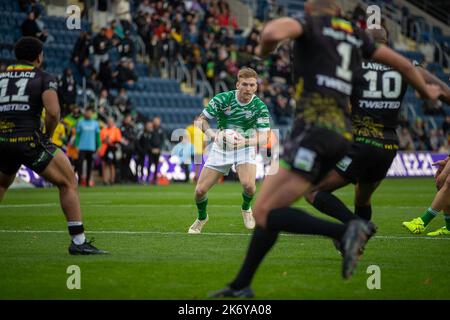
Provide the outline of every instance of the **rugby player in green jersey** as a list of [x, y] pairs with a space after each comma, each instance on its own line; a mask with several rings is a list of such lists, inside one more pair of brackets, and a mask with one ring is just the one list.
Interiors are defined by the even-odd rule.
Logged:
[[[200, 234], [203, 227], [208, 220], [207, 207], [208, 200], [207, 193], [217, 182], [220, 178], [229, 173], [231, 167], [235, 165], [238, 176], [243, 189], [242, 196], [243, 200], [241, 208], [244, 224], [247, 229], [252, 229], [256, 226], [251, 207], [251, 202], [256, 190], [256, 148], [259, 141], [266, 143], [270, 126], [269, 112], [267, 106], [256, 96], [258, 75], [252, 68], [243, 68], [238, 72], [237, 90], [230, 91], [221, 93], [213, 97], [196, 121], [196, 125], [204, 131], [207, 137], [214, 139], [211, 149], [196, 186], [195, 193], [195, 200], [198, 210], [198, 217], [188, 230], [188, 234]], [[235, 143], [221, 143], [218, 139], [224, 131], [229, 129], [237, 131]], [[215, 118], [220, 132], [214, 132], [210, 127], [207, 121]]]

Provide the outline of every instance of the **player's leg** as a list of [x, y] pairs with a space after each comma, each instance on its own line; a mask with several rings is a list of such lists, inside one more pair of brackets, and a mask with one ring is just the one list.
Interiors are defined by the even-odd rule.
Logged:
[[318, 184], [348, 151], [348, 141], [330, 130], [318, 128], [314, 128], [298, 133], [294, 131], [290, 140], [286, 141], [282, 166], [274, 176], [268, 176], [264, 181], [254, 206], [254, 215], [257, 227], [254, 232], [243, 264], [236, 278], [225, 288], [213, 293], [211, 297], [252, 297], [252, 292], [249, 286], [260, 263], [276, 241], [279, 233], [283, 231], [298, 234], [310, 234], [327, 236], [340, 242], [344, 253], [343, 274], [344, 278], [350, 277], [356, 265], [359, 251], [368, 238], [369, 229], [362, 221], [354, 220], [345, 225], [334, 223], [313, 217], [300, 208], [293, 208], [289, 206], [308, 192], [313, 184]]
[[431, 237], [438, 236], [450, 236], [450, 205], [447, 205], [445, 209], [444, 210], [444, 217], [445, 225], [442, 227], [434, 231], [427, 233], [427, 236], [433, 236]]
[[157, 154], [152, 154], [152, 162], [154, 165], [155, 170], [154, 173], [152, 181], [152, 182], [155, 186], [157, 183], [158, 173], [159, 159], [160, 155], [159, 153]]
[[78, 170], [77, 168], [78, 174], [78, 184], [81, 185], [82, 185], [83, 178], [84, 176], [85, 178], [83, 169], [84, 167], [84, 163], [86, 156], [86, 152], [84, 151], [79, 151], [79, 155], [77, 163]]
[[69, 249], [70, 254], [92, 254], [105, 253], [105, 252], [94, 247], [85, 240], [84, 229], [82, 221], [82, 216], [77, 187], [77, 183], [75, 175], [68, 159], [62, 152], [57, 152], [42, 172], [40, 172], [40, 175], [59, 188], [60, 203], [68, 224], [69, 233], [72, 237], [72, 243]]
[[109, 165], [111, 166], [110, 183], [111, 185], [115, 184], [116, 178], [116, 163], [115, 156], [111, 164]]
[[[243, 264], [237, 276], [227, 287], [212, 294], [212, 297], [234, 296], [247, 298], [253, 295], [249, 286], [256, 271], [265, 256], [276, 242], [279, 232], [283, 231], [300, 234], [307, 234], [324, 235], [345, 243], [348, 251], [346, 258], [350, 257], [350, 252], [356, 257], [356, 250], [360, 248], [361, 244], [359, 237], [364, 236], [360, 231], [361, 226], [354, 224], [342, 225], [316, 218], [299, 209], [288, 207], [307, 192], [312, 185], [310, 181], [298, 174], [281, 167], [276, 175], [267, 177], [264, 181], [254, 207], [255, 218], [257, 226], [254, 232]], [[349, 277], [349, 268], [345, 267], [344, 277]]]
[[408, 229], [411, 233], [416, 234], [422, 233], [432, 220], [437, 216], [440, 211], [445, 210], [450, 203], [450, 160], [445, 166], [441, 173], [436, 178], [436, 184], [439, 189], [432, 202], [430, 207], [424, 211], [421, 217], [418, 217], [410, 221], [402, 222], [403, 226]]
[[241, 207], [241, 211], [243, 216], [244, 224], [247, 229], [253, 229], [255, 226], [255, 220], [254, 220], [251, 208], [251, 202], [255, 194], [256, 190], [256, 165], [252, 163], [244, 163], [237, 165], [236, 169], [243, 191], [242, 195], [243, 199], [243, 202]]
[[382, 181], [373, 182], [369, 182], [361, 181], [355, 185], [355, 214], [359, 217], [365, 220], [370, 221], [372, 216], [371, 197]]
[[343, 175], [334, 170], [333, 170], [316, 186], [314, 186], [312, 191], [307, 193], [305, 197], [307, 201], [319, 211], [337, 219], [340, 221], [345, 223], [356, 218], [355, 216], [341, 200], [331, 193], [351, 183]]
[[108, 164], [106, 160], [102, 160], [102, 167], [103, 173], [102, 171], [103, 177], [103, 181], [104, 185], [108, 185], [110, 180], [110, 172], [108, 168]]
[[208, 202], [207, 193], [217, 182], [219, 178], [223, 177], [224, 173], [220, 171], [212, 169], [207, 167], [203, 167], [198, 181], [195, 190], [195, 200], [198, 212], [198, 217], [188, 230], [188, 233], [193, 234], [199, 234], [204, 226], [208, 220], [207, 210], [206, 210]]
[[17, 173], [10, 174], [6, 174], [0, 171], [0, 202], [2, 201], [6, 192], [9, 187], [13, 182], [15, 178], [16, 174]]
[[91, 178], [93, 166], [93, 157], [94, 153], [95, 152], [90, 151], [86, 152], [87, 173], [86, 174], [86, 186], [89, 187], [91, 186]]
[[18, 171], [21, 165], [21, 161], [20, 156], [23, 152], [19, 149], [14, 151], [15, 144], [6, 144], [0, 143], [0, 202], [2, 201], [7, 190], [13, 182]]

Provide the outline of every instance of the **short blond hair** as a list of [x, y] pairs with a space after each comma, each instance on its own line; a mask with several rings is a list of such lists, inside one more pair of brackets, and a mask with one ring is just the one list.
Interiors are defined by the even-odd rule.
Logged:
[[252, 78], [258, 79], [258, 75], [255, 70], [251, 68], [246, 67], [241, 69], [240, 69], [237, 76], [238, 81], [240, 81], [243, 77], [243, 79]]

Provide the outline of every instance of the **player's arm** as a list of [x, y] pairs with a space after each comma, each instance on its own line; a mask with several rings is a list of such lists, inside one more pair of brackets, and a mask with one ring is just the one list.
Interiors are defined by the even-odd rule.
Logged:
[[432, 84], [436, 85], [440, 87], [442, 92], [441, 96], [438, 98], [442, 101], [450, 105], [450, 89], [447, 84], [442, 81], [427, 70], [424, 68], [419, 66], [418, 68], [417, 68], [427, 84]]
[[96, 151], [97, 151], [101, 148], [102, 144], [101, 132], [99, 127], [98, 126], [97, 124], [96, 133]]
[[430, 99], [434, 100], [438, 98], [441, 93], [440, 87], [427, 86], [421, 74], [413, 64], [407, 59], [393, 50], [384, 45], [380, 45], [375, 51], [372, 57], [372, 59], [383, 64], [388, 65], [400, 72], [410, 85], [411, 85], [418, 91], [422, 98], [426, 99]]
[[303, 29], [300, 23], [295, 19], [287, 17], [276, 19], [268, 22], [261, 33], [261, 42], [260, 47], [256, 48], [256, 53], [262, 57], [266, 57], [277, 48], [278, 44], [284, 40], [289, 39], [294, 39], [302, 35]]
[[211, 128], [208, 121], [208, 117], [203, 113], [201, 113], [197, 118], [194, 123], [195, 126], [202, 130], [209, 139], [215, 139], [216, 135], [216, 134], [212, 128], [211, 130]]
[[52, 137], [55, 130], [60, 120], [60, 108], [57, 93], [55, 90], [45, 90], [42, 95], [42, 100], [46, 111], [45, 114], [45, 123], [46, 135]]
[[195, 126], [201, 129], [209, 139], [215, 139], [217, 134], [210, 126], [208, 121], [212, 119], [217, 118], [221, 110], [228, 99], [230, 92], [226, 92], [218, 94], [211, 99], [208, 104], [203, 110], [195, 122]]

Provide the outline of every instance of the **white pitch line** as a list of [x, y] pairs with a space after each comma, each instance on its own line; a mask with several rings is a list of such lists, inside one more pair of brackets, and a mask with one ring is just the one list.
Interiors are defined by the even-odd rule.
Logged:
[[[97, 207], [104, 207], [105, 205], [109, 205], [113, 207], [147, 207], [151, 208], [158, 207], [195, 207], [195, 204], [114, 204], [110, 202], [82, 202], [81, 204], [82, 206]], [[0, 205], [0, 210], [3, 208], [16, 208], [39, 207], [58, 207], [61, 205], [58, 203], [34, 203], [29, 204], [12, 204]], [[424, 208], [424, 206], [386, 206], [380, 205], [382, 206], [376, 206], [375, 209], [379, 208], [400, 209], [405, 209]], [[232, 207], [229, 205], [221, 205], [209, 204], [208, 207], [216, 207], [220, 208], [225, 207]], [[294, 207], [307, 208], [313, 208], [308, 205], [302, 205], [300, 206], [296, 206]]]
[[[126, 231], [104, 230], [92, 230], [87, 233], [110, 234], [140, 235], [188, 235], [184, 232], [172, 232], [150, 231]], [[410, 236], [375, 236], [376, 239], [397, 240], [423, 239], [426, 240], [445, 240], [449, 241], [450, 238], [436, 237]], [[58, 230], [6, 230], [2, 229], [0, 233], [65, 233], [68, 231]], [[201, 235], [212, 236], [250, 236], [252, 233], [238, 233], [206, 232]], [[302, 235], [288, 234], [282, 233], [281, 236], [294, 237], [317, 237], [313, 235]], [[198, 235], [190, 235], [190, 237], [195, 237]]]
[[[0, 209], [5, 208], [11, 208], [40, 207], [60, 207], [60, 203], [58, 202], [54, 202], [52, 203], [40, 203], [20, 204], [11, 204], [1, 205], [0, 203]], [[107, 202], [85, 202], [81, 204], [83, 205], [96, 206], [103, 206], [106, 204], [111, 204], [110, 200]]]

